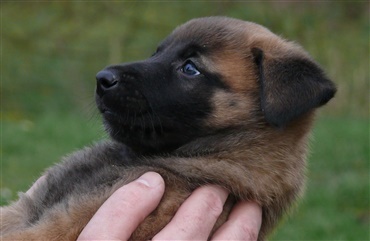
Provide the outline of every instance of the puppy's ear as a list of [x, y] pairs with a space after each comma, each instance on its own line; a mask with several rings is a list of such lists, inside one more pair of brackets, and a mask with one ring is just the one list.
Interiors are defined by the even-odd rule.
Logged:
[[314, 62], [307, 58], [297, 55], [297, 57], [288, 57], [284, 56], [280, 58], [276, 58], [270, 57], [266, 58], [263, 50], [257, 48], [253, 48], [252, 53], [259, 70], [259, 74], [261, 103], [261, 108], [264, 113], [267, 122], [275, 126], [280, 127], [287, 125], [290, 121], [314, 108], [321, 106], [328, 102], [334, 95], [336, 91], [335, 85], [328, 79], [320, 68]]

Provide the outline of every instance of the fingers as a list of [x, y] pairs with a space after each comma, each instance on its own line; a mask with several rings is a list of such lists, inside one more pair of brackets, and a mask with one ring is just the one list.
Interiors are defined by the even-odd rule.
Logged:
[[164, 192], [164, 182], [162, 178], [159, 174], [152, 172], [148, 172], [135, 181], [120, 188], [110, 197], [105, 202], [99, 209], [81, 233], [78, 240], [128, 240], [133, 232], [144, 219], [148, 215], [156, 208]]
[[153, 240], [170, 240], [175, 238], [178, 240], [207, 240], [210, 233], [217, 219], [221, 213], [228, 194], [225, 190], [216, 186], [211, 185], [207, 186], [201, 187], [194, 191], [190, 197], [184, 202], [168, 225], [153, 238]]
[[[78, 240], [128, 240], [131, 235], [137, 227], [149, 213], [153, 211], [158, 204], [164, 192], [164, 182], [159, 174], [149, 172], [145, 174], [137, 180], [119, 189], [103, 204], [90, 221], [80, 235]], [[181, 240], [207, 240], [214, 225], [221, 213], [228, 194], [225, 190], [217, 186], [209, 185], [197, 189], [191, 195], [181, 206], [169, 224], [154, 237], [153, 240], [170, 240], [174, 239]], [[212, 240], [257, 240], [262, 218], [262, 211], [258, 204], [251, 202], [241, 202], [236, 205], [230, 214], [227, 222], [221, 226], [213, 236]]]
[[228, 221], [221, 226], [212, 237], [212, 240], [247, 240], [253, 241], [257, 240], [262, 221], [262, 210], [260, 206], [256, 203], [252, 202], [240, 202], [234, 206], [229, 216]]

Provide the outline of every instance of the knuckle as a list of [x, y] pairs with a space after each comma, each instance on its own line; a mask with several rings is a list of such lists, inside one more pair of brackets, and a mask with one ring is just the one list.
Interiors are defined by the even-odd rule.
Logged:
[[134, 208], [138, 206], [136, 205], [141, 202], [141, 196], [134, 192], [127, 192], [125, 193], [126, 197], [120, 200], [119, 205], [119, 207], [116, 207], [115, 211], [117, 215], [120, 215], [121, 211], [123, 213], [127, 210], [131, 210], [136, 209]]
[[208, 191], [208, 190], [204, 192], [204, 199], [203, 199], [205, 207], [210, 214], [216, 217], [217, 217], [222, 213], [224, 204], [222, 200], [218, 195], [211, 191]]

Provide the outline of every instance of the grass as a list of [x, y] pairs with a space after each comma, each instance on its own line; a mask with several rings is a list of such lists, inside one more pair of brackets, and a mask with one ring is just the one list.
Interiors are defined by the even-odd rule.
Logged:
[[73, 151], [100, 139], [105, 135], [102, 129], [100, 122], [97, 118], [88, 120], [84, 116], [76, 114], [62, 115], [51, 113], [34, 120], [2, 121], [2, 142], [1, 175], [1, 204], [5, 204], [16, 197], [18, 191], [24, 191], [28, 189], [33, 182], [40, 176], [44, 169], [59, 161], [61, 157]]
[[[368, 121], [363, 119], [335, 118], [323, 117], [317, 122], [312, 143], [312, 153], [309, 159], [307, 193], [296, 209], [286, 220], [277, 231], [271, 240], [368, 240], [369, 236], [369, 154], [368, 150], [369, 142], [368, 135], [369, 131]], [[15, 199], [17, 191], [25, 191], [45, 168], [59, 161], [62, 156], [77, 149], [106, 137], [101, 127], [99, 118], [88, 118], [83, 115], [75, 113], [61, 115], [50, 113], [41, 116], [35, 120], [7, 121], [2, 122], [2, 166], [1, 199], [2, 205]]]

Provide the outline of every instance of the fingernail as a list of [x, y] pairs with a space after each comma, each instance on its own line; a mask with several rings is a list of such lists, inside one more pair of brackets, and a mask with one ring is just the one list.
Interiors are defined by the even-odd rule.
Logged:
[[149, 172], [144, 174], [136, 180], [136, 181], [141, 183], [148, 187], [155, 187], [161, 184], [164, 184], [164, 180], [163, 179], [158, 173], [153, 172]]

